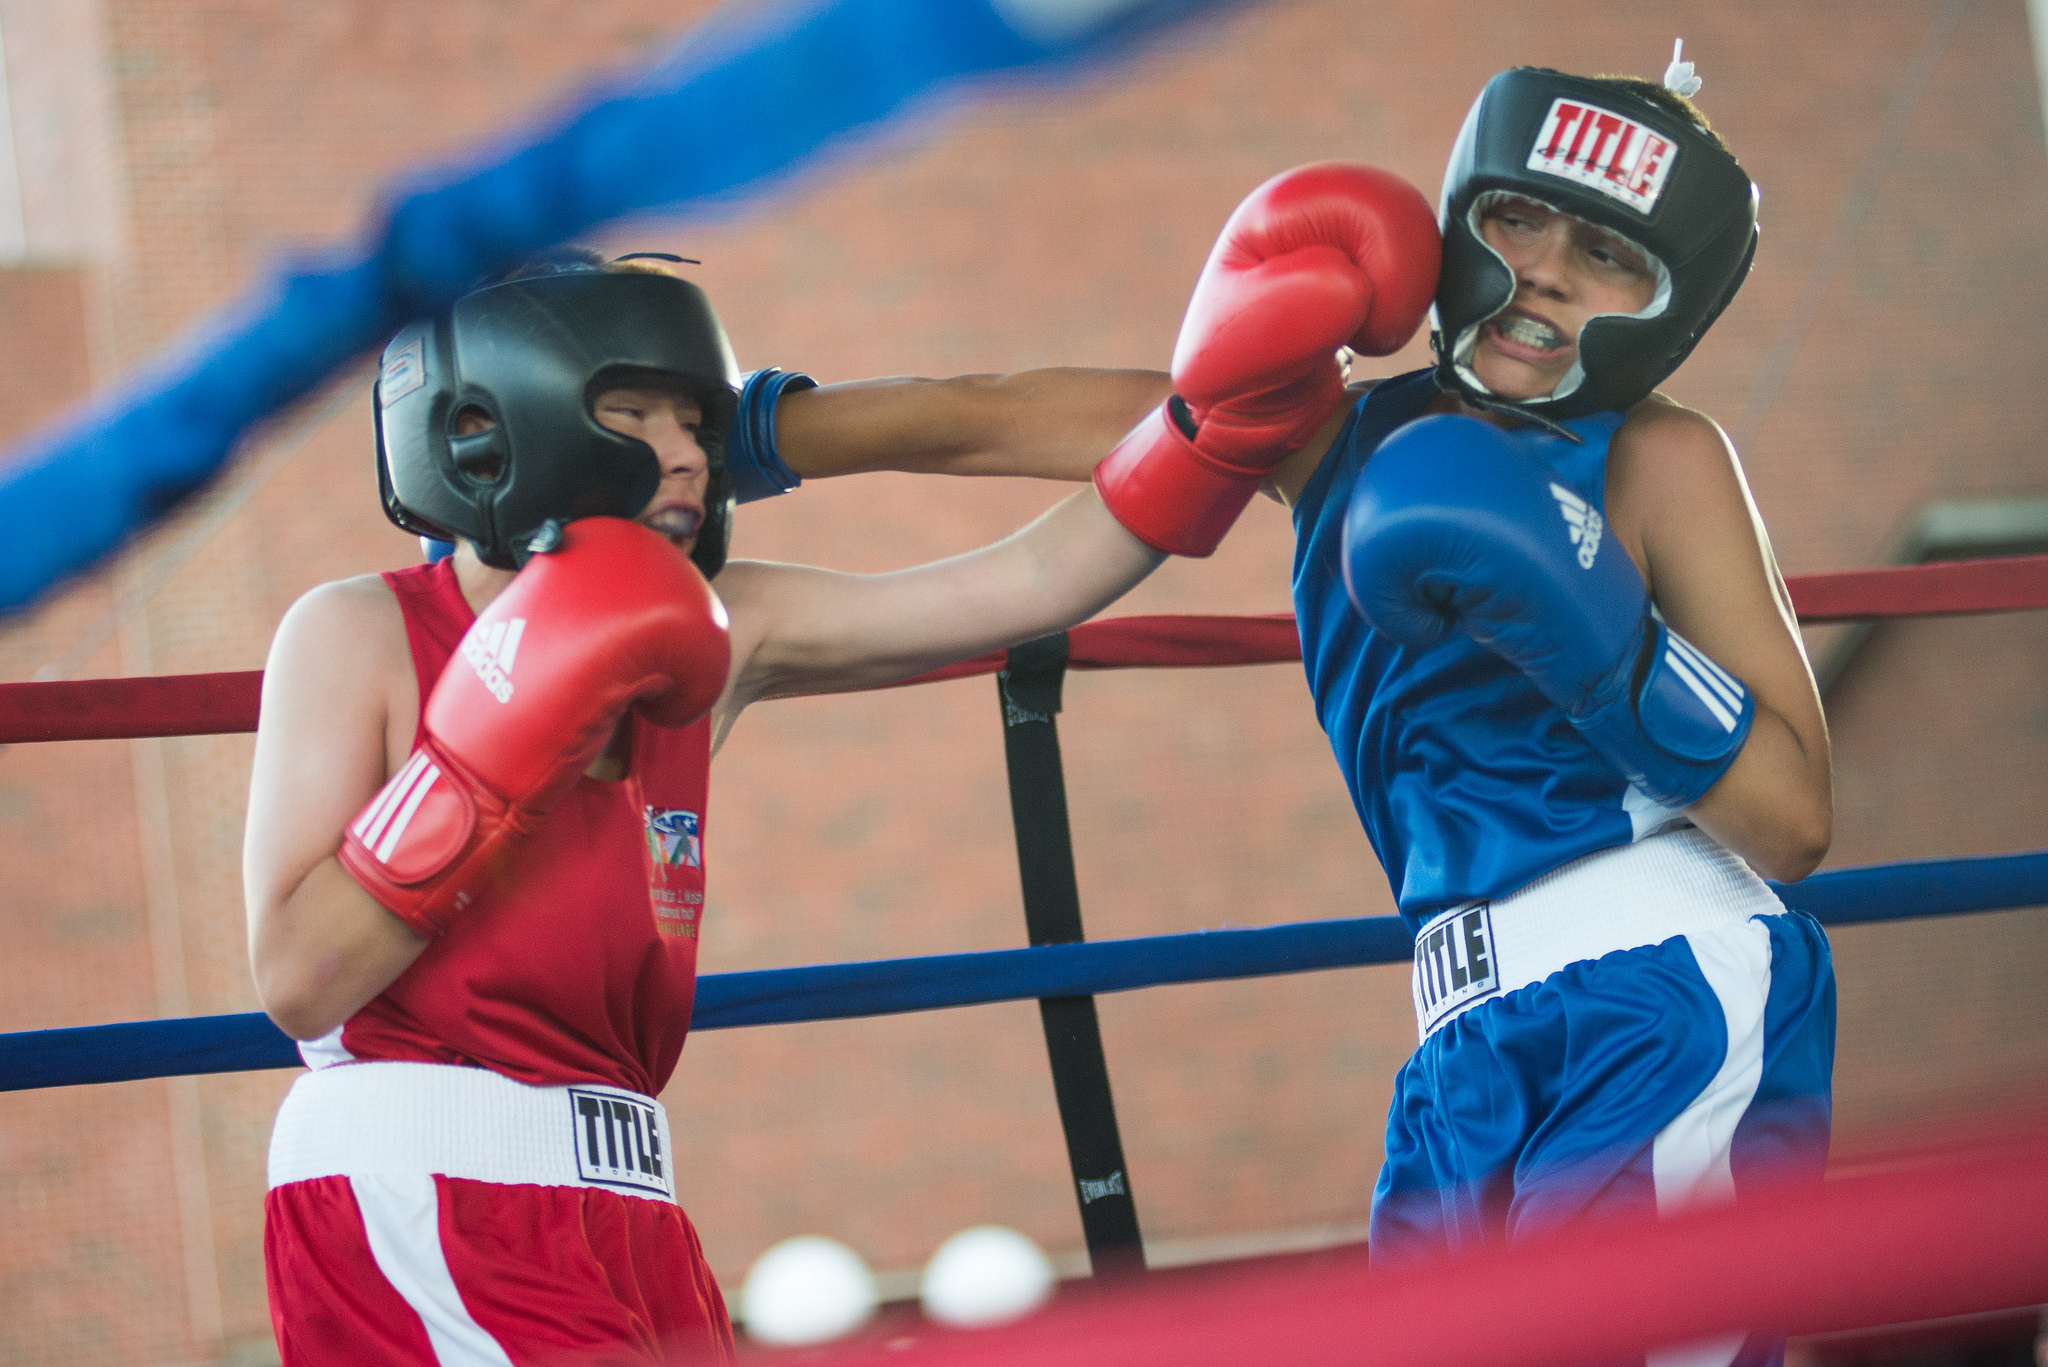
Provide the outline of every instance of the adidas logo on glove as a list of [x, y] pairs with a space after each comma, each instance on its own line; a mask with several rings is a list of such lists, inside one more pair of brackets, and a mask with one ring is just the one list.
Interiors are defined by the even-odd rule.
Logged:
[[1572, 542], [1578, 546], [1577, 559], [1582, 568], [1590, 570], [1594, 562], [1604, 529], [1604, 520], [1599, 512], [1570, 490], [1554, 482], [1549, 487], [1558, 504], [1569, 531]]
[[526, 623], [525, 618], [514, 618], [496, 623], [480, 636], [473, 633], [465, 636], [461, 645], [462, 655], [489, 692], [501, 704], [509, 703], [514, 691], [510, 676]]
[[419, 808], [442, 774], [428, 753], [418, 750], [399, 772], [391, 778], [370, 805], [365, 808], [350, 829], [380, 863], [388, 865], [394, 851]]

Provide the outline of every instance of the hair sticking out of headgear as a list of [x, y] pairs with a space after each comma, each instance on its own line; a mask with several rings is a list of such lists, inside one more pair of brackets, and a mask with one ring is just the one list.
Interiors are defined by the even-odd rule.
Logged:
[[1701, 89], [1703, 81], [1696, 73], [1694, 64], [1682, 60], [1683, 38], [1675, 39], [1672, 58], [1663, 75], [1662, 82], [1665, 88], [1682, 97], [1691, 98]]

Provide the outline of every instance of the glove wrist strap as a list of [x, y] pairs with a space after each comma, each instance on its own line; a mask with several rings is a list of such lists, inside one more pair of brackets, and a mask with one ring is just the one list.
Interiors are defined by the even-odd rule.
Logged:
[[776, 428], [777, 405], [784, 394], [817, 387], [816, 381], [806, 374], [770, 367], [747, 374], [738, 393], [735, 415], [725, 441], [725, 458], [737, 501], [744, 503], [793, 491], [803, 482], [798, 475], [780, 456]]
[[1094, 482], [1105, 504], [1128, 531], [1155, 549], [1184, 556], [1205, 557], [1211, 554], [1263, 482], [1265, 474], [1218, 463], [1198, 449], [1163, 404], [1147, 415], [1094, 470]]
[[1592, 745], [1646, 795], [1666, 806], [1685, 807], [1699, 800], [1728, 769], [1745, 744], [1754, 720], [1755, 700], [1741, 681], [1656, 617], [1646, 618], [1644, 648], [1636, 658], [1632, 686], [1596, 712], [1572, 720]]
[[480, 857], [512, 829], [502, 808], [479, 812], [478, 797], [486, 794], [452, 757], [428, 739], [347, 828], [337, 858], [345, 871], [376, 901], [420, 935], [433, 939], [445, 931], [454, 916], [474, 901], [468, 883], [481, 865]]

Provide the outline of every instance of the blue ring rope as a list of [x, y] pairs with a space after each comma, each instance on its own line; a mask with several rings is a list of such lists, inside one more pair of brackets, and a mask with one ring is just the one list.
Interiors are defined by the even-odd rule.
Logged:
[[250, 425], [303, 396], [410, 320], [445, 306], [478, 279], [600, 224], [641, 211], [739, 203], [883, 126], [1001, 77], [1063, 79], [1127, 54], [1138, 40], [1193, 16], [1244, 0], [918, 0], [789, 0], [727, 8], [636, 81], [593, 91], [579, 107], [482, 147], [466, 162], [387, 185], [381, 215], [363, 241], [289, 262], [119, 388], [0, 459], [0, 616], [19, 609], [68, 576], [80, 573], [209, 481]]
[[[1382, 916], [1018, 949], [708, 975], [698, 982], [693, 1030], [863, 1017], [1043, 997], [1095, 994], [1164, 985], [1401, 962], [1411, 957], [1412, 939], [1399, 917]], [[0, 1091], [298, 1066], [297, 1046], [259, 1012], [0, 1034]], [[1788, 906], [1837, 926], [2048, 905], [2048, 850], [2018, 854], [1876, 865], [1828, 872], [1775, 889]]]

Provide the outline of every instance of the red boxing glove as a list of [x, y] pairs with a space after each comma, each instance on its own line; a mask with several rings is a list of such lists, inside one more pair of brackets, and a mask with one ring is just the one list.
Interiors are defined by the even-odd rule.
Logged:
[[482, 891], [525, 835], [603, 749], [629, 705], [660, 726], [682, 726], [704, 716], [719, 696], [730, 665], [724, 606], [685, 555], [656, 532], [620, 518], [588, 518], [569, 524], [558, 550], [536, 554], [472, 625], [424, 705], [422, 738], [412, 757], [350, 824], [338, 856], [345, 870], [381, 904], [422, 935], [435, 936]]
[[1399, 351], [1419, 326], [1434, 296], [1442, 247], [1434, 213], [1416, 189], [1390, 173], [1353, 163], [1327, 162], [1296, 168], [1265, 182], [1228, 219], [1195, 288], [1174, 353], [1172, 372], [1177, 397], [1147, 416], [1096, 469], [1094, 480], [1106, 505], [1131, 533], [1158, 550], [1197, 556], [1209, 555], [1273, 468], [1309, 441], [1343, 399], [1343, 378], [1334, 354], [1341, 345], [1368, 356]]

